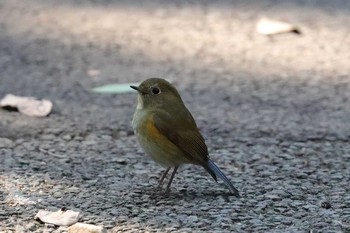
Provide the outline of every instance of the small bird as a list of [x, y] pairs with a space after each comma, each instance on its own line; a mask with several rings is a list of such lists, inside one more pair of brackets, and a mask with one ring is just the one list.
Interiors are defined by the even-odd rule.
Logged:
[[217, 177], [219, 177], [235, 196], [239, 198], [239, 192], [230, 181], [209, 157], [208, 150], [203, 137], [198, 128], [193, 117], [184, 104], [178, 92], [174, 86], [166, 80], [158, 78], [151, 78], [144, 81], [138, 86], [129, 86], [138, 91], [138, 101], [135, 113], [134, 112], [132, 123], [133, 129], [139, 143], [147, 155], [151, 157], [154, 161], [167, 168], [160, 178], [158, 188], [162, 187], [164, 179], [172, 167], [174, 168], [166, 189], [166, 193], [169, 193], [172, 181], [179, 166], [183, 164], [192, 164], [202, 166], [214, 179], [217, 183]]

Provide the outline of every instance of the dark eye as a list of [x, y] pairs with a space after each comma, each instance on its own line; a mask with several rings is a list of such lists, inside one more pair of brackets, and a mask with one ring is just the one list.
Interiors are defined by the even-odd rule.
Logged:
[[160, 89], [157, 87], [153, 87], [151, 91], [152, 91], [153, 94], [159, 94], [160, 93]]

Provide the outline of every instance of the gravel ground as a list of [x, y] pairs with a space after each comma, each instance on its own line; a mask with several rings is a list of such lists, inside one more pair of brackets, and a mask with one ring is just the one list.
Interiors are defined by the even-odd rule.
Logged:
[[[16, 112], [0, 111], [0, 232], [65, 232], [65, 229], [43, 224], [32, 219], [40, 209], [56, 210], [63, 207], [81, 211], [84, 216], [80, 222], [102, 225], [111, 232], [350, 232], [350, 104], [350, 38], [349, 34], [350, 2], [346, 0], [324, 1], [193, 1], [145, 1], [13, 0], [0, 0], [0, 96], [10, 93], [48, 98], [54, 102], [54, 112], [47, 118], [42, 119], [26, 117]], [[202, 168], [190, 166], [183, 166], [175, 178], [170, 197], [154, 196], [152, 189], [163, 169], [145, 156], [137, 144], [131, 128], [131, 120], [136, 102], [136, 94], [100, 95], [89, 93], [90, 88], [111, 83], [138, 82], [153, 76], [166, 78], [176, 85], [194, 116], [206, 140], [212, 157], [231, 179], [243, 197], [239, 199], [232, 197], [224, 186], [214, 183]], [[267, 38], [254, 32], [256, 22], [262, 15], [294, 23], [300, 26], [302, 36], [288, 34]]]

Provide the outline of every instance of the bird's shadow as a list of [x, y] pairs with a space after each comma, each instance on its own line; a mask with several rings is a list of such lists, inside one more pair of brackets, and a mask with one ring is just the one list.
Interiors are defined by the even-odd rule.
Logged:
[[189, 199], [187, 200], [202, 199], [206, 200], [211, 199], [215, 199], [219, 197], [221, 197], [227, 201], [232, 201], [233, 197], [234, 198], [238, 199], [231, 193], [227, 191], [223, 190], [205, 189], [205, 190], [183, 189], [178, 190], [176, 189], [171, 189], [170, 192], [165, 192], [165, 190], [163, 190], [152, 188], [145, 188], [141, 191], [145, 194], [146, 194], [150, 195], [151, 199], [155, 201], [168, 200], [180, 200], [178, 199], [184, 200]]

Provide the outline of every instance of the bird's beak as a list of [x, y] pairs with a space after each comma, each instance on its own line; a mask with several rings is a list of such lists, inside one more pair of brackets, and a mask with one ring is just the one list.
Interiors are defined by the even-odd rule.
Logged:
[[145, 94], [141, 89], [140, 87], [136, 86], [130, 86], [131, 88], [136, 90], [137, 91], [141, 94]]
[[140, 90], [138, 86], [130, 86], [131, 88], [137, 90], [139, 93], [140, 91]]

